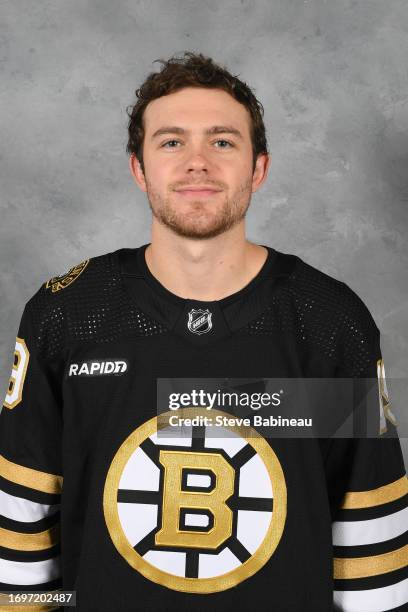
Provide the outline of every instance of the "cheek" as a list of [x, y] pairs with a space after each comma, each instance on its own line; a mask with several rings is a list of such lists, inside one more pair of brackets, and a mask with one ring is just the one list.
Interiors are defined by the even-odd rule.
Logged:
[[168, 189], [168, 186], [171, 181], [171, 171], [167, 163], [158, 163], [154, 161], [149, 162], [147, 159], [145, 162], [146, 175], [151, 186], [153, 186], [156, 191], [164, 191]]
[[241, 189], [243, 185], [247, 185], [252, 179], [252, 168], [245, 163], [243, 163], [238, 166], [234, 166], [231, 171], [227, 180], [233, 189]]

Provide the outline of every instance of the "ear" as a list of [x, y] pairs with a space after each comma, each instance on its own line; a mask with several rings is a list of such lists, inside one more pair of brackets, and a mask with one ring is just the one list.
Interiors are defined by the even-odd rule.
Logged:
[[268, 175], [268, 173], [271, 163], [271, 155], [265, 153], [258, 155], [255, 168], [253, 175], [252, 182], [252, 193], [256, 192], [265, 181]]
[[136, 183], [142, 191], [146, 192], [147, 190], [145, 178], [139, 161], [134, 153], [131, 153], [129, 160], [129, 167], [132, 175]]

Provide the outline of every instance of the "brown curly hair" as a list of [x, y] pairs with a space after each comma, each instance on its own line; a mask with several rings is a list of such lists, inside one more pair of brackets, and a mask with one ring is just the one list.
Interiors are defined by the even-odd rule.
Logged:
[[149, 102], [187, 87], [202, 87], [222, 89], [246, 107], [250, 114], [251, 120], [251, 137], [253, 153], [253, 172], [259, 154], [268, 154], [268, 149], [265, 128], [263, 120], [264, 110], [263, 106], [246, 83], [239, 79], [237, 75], [232, 75], [222, 66], [200, 53], [185, 51], [181, 57], [174, 56], [167, 60], [159, 59], [153, 61], [162, 63], [163, 67], [160, 72], [150, 73], [140, 88], [135, 91], [137, 100], [135, 104], [125, 109], [129, 118], [128, 129], [128, 140], [126, 151], [129, 155], [134, 153], [139, 162], [144, 174], [143, 153], [144, 130], [143, 119], [143, 114]]

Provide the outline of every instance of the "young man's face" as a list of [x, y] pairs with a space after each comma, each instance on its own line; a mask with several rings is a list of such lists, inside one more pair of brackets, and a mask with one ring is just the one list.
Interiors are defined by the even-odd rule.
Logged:
[[[144, 114], [145, 137], [143, 146], [144, 176], [134, 155], [130, 158], [130, 168], [139, 186], [146, 192], [153, 215], [161, 223], [172, 229], [177, 235], [197, 239], [211, 238], [225, 232], [243, 219], [250, 203], [251, 195], [265, 179], [269, 160], [268, 156], [264, 155], [258, 157], [256, 170], [252, 172], [253, 157], [250, 133], [250, 116], [246, 108], [223, 90], [190, 87], [152, 101], [147, 107]], [[194, 191], [201, 187], [207, 187], [207, 191]], [[205, 133], [212, 128], [214, 133]], [[229, 133], [230, 128], [237, 132]]]

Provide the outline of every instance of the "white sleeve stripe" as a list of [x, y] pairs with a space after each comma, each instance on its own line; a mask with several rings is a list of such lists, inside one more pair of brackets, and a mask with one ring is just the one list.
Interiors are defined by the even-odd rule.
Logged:
[[34, 585], [46, 583], [61, 577], [60, 556], [57, 556], [50, 559], [32, 562], [20, 561], [15, 561], [0, 559], [0, 581], [7, 584], [18, 585]]
[[0, 514], [5, 517], [15, 521], [28, 523], [38, 521], [56, 513], [60, 509], [60, 504], [47, 505], [31, 501], [24, 498], [14, 496], [1, 490], [0, 491]]
[[396, 608], [405, 604], [408, 602], [408, 578], [395, 584], [385, 587], [367, 590], [339, 591], [334, 591], [334, 601], [340, 608], [341, 612], [382, 612]]
[[340, 546], [354, 546], [370, 544], [374, 544], [395, 538], [405, 533], [408, 525], [408, 507], [399, 511], [380, 518], [363, 521], [336, 521], [332, 523], [333, 545]]

